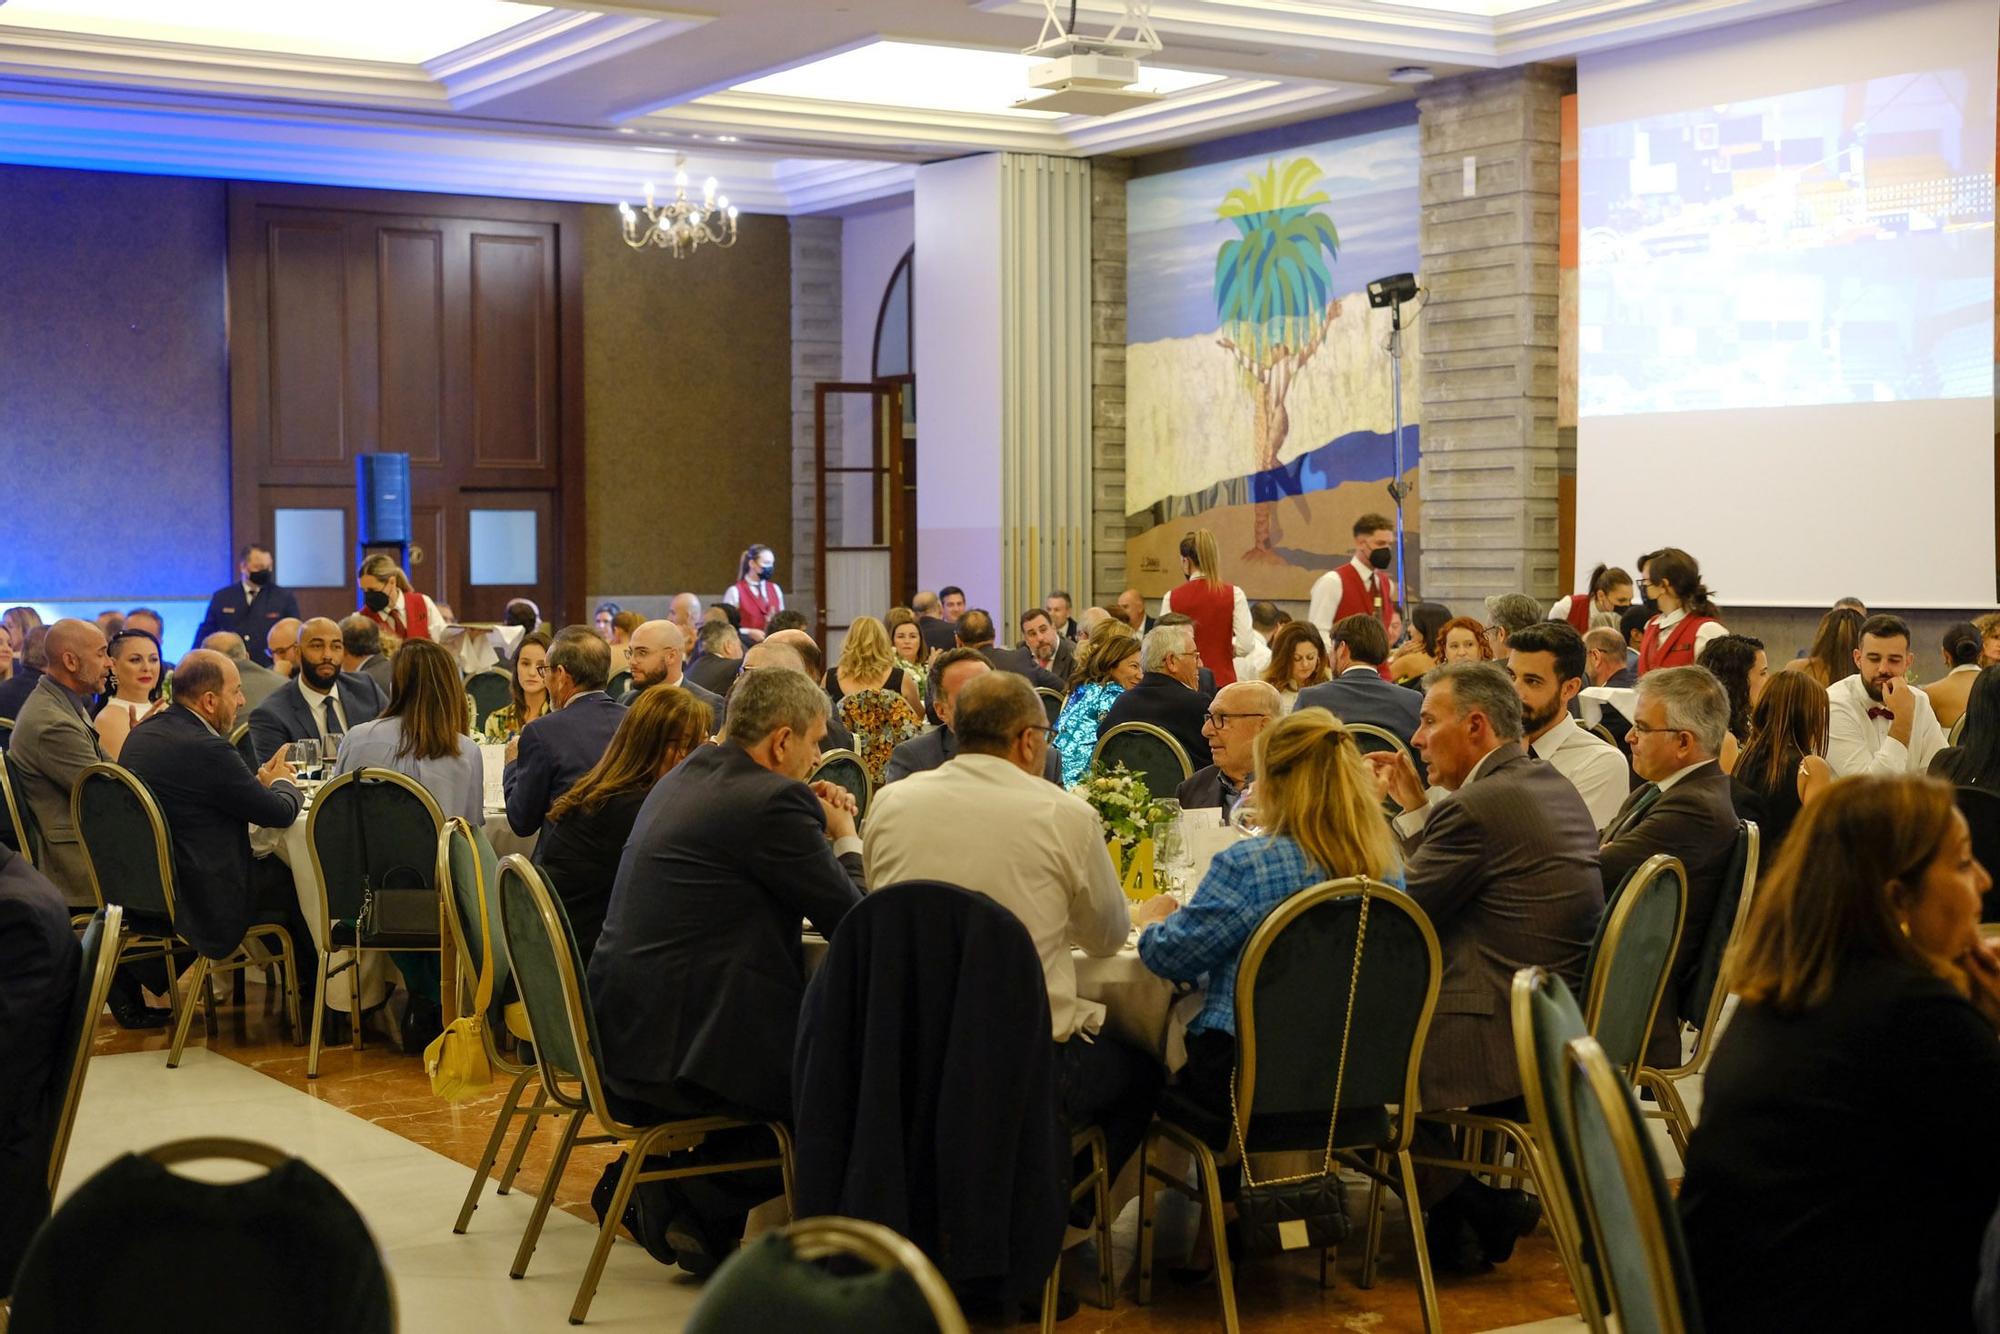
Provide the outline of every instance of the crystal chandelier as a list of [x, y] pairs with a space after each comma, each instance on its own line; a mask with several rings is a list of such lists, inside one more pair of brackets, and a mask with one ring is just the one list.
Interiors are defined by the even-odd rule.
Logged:
[[649, 245], [664, 249], [677, 258], [685, 257], [705, 242], [725, 249], [736, 242], [738, 209], [723, 195], [718, 195], [718, 181], [712, 176], [704, 181], [702, 202], [690, 202], [687, 192], [688, 182], [684, 155], [677, 155], [674, 197], [670, 203], [655, 204], [655, 187], [650, 181], [644, 186], [646, 202], [642, 210], [635, 210], [625, 201], [618, 204], [626, 243], [637, 250]]

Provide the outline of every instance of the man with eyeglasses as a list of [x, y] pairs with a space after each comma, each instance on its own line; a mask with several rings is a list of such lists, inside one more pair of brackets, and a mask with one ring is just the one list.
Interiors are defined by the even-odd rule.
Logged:
[[1255, 740], [1283, 711], [1277, 690], [1267, 682], [1253, 680], [1236, 682], [1220, 690], [1208, 711], [1202, 730], [1216, 762], [1195, 772], [1175, 793], [1183, 809], [1221, 809], [1225, 822], [1241, 798], [1253, 772]]
[[1716, 762], [1727, 728], [1731, 705], [1721, 684], [1705, 667], [1659, 668], [1639, 679], [1634, 720], [1628, 735], [1634, 771], [1648, 782], [1631, 793], [1606, 829], [1599, 861], [1608, 902], [1614, 902], [1624, 880], [1651, 856], [1663, 853], [1679, 858], [1685, 870], [1687, 905], [1672, 975], [1646, 1049], [1646, 1064], [1665, 1069], [1680, 1064], [1678, 998], [1696, 970], [1711, 918], [1732, 859], [1738, 826], [1729, 777]]

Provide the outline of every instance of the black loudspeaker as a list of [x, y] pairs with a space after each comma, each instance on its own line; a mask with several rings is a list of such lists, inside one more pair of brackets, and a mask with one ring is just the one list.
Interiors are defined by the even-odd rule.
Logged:
[[410, 482], [410, 459], [408, 453], [363, 453], [356, 457], [358, 544], [363, 547], [390, 546], [407, 547], [411, 539], [412, 520]]

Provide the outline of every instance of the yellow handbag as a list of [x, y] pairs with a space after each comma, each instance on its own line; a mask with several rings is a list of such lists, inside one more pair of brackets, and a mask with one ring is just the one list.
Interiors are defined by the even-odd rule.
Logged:
[[482, 945], [481, 964], [472, 1012], [453, 1020], [426, 1048], [423, 1061], [435, 1095], [454, 1103], [478, 1096], [492, 1086], [492, 1072], [483, 1029], [493, 987], [492, 946], [483, 878], [477, 865], [473, 870], [478, 896]]

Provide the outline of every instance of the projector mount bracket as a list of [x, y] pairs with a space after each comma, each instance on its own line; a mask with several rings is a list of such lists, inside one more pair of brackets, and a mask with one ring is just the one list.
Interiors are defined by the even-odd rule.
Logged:
[[1084, 53], [1138, 59], [1161, 51], [1162, 44], [1152, 25], [1150, 16], [1153, 0], [1122, 0], [1122, 16], [1104, 35], [1097, 37], [1080, 35], [1077, 30], [1077, 0], [1043, 0], [1045, 21], [1037, 42], [1023, 53], [1032, 56], [1059, 56]]

